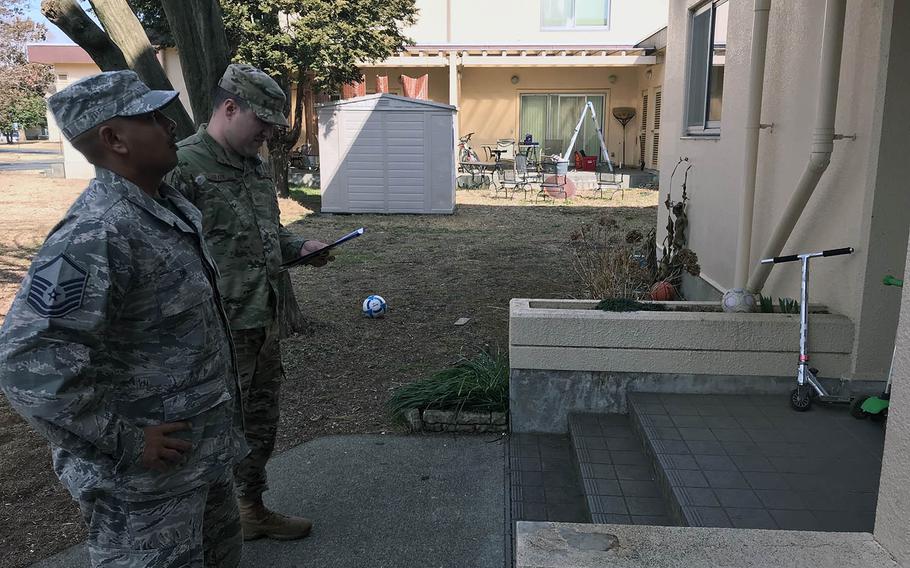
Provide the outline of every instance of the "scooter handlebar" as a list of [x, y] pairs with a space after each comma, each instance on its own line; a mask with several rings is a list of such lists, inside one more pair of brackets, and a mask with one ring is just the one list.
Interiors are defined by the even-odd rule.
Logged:
[[851, 254], [855, 251], [851, 246], [842, 248], [826, 250], [819, 253], [813, 253], [802, 255], [788, 255], [775, 257], [761, 260], [761, 264], [773, 264], [798, 261], [803, 256], [813, 257], [820, 256], [824, 257], [842, 255]]
[[852, 254], [855, 250], [851, 247], [843, 247], [845, 248], [834, 249], [823, 251], [822, 256], [826, 257], [831, 256], [843, 255], [848, 254]]
[[799, 255], [787, 255], [785, 256], [774, 257], [770, 259], [764, 259], [760, 262], [763, 264], [775, 264], [779, 263], [790, 262], [799, 260]]

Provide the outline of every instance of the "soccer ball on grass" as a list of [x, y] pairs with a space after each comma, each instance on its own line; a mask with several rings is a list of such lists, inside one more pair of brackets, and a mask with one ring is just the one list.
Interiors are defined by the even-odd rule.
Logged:
[[387, 303], [380, 295], [370, 295], [362, 302], [362, 312], [366, 317], [373, 318], [378, 318], [383, 316], [387, 311]]

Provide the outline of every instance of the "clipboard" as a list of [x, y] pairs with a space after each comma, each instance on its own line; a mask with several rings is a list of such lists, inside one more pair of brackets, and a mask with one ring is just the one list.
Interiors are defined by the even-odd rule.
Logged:
[[293, 267], [306, 264], [310, 261], [325, 254], [325, 253], [342, 244], [364, 234], [366, 228], [362, 227], [347, 234], [321, 249], [299, 257], [293, 260], [280, 265], [280, 270], [286, 270]]

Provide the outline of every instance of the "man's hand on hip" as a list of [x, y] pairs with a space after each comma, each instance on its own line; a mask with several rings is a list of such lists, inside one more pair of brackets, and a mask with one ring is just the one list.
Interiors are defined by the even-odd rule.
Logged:
[[[318, 251], [328, 246], [327, 244], [319, 241], [311, 240], [306, 240], [300, 250], [300, 256], [304, 256]], [[335, 257], [330, 254], [330, 251], [325, 251], [324, 253], [315, 257], [306, 264], [318, 267], [324, 266], [329, 262], [335, 260]]]
[[145, 427], [144, 430], [145, 445], [142, 456], [142, 464], [147, 468], [163, 472], [177, 464], [181, 461], [183, 454], [192, 448], [192, 444], [185, 440], [166, 435], [173, 432], [189, 430], [191, 426], [188, 422], [174, 422]]

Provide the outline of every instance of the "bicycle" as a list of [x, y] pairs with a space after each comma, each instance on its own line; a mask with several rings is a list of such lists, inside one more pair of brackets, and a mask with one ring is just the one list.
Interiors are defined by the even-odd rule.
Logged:
[[459, 138], [458, 150], [459, 162], [458, 168], [459, 174], [471, 175], [471, 183], [463, 186], [460, 180], [458, 185], [467, 189], [475, 189], [479, 187], [483, 184], [483, 171], [480, 172], [480, 182], [476, 179], [477, 169], [468, 164], [481, 162], [477, 154], [470, 145], [470, 141], [474, 133], [474, 131]]

